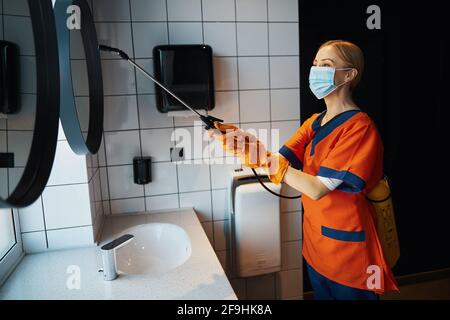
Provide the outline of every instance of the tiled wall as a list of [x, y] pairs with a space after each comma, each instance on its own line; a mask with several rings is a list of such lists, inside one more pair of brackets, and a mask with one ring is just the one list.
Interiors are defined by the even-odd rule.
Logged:
[[[299, 83], [298, 12], [297, 0], [93, 0], [93, 11], [100, 43], [120, 47], [152, 74], [152, 48], [159, 44], [208, 44], [213, 48], [216, 97], [216, 108], [209, 113], [246, 129], [279, 129], [279, 135], [265, 141], [275, 149], [294, 133], [300, 122]], [[208, 236], [231, 280], [232, 285], [240, 298], [299, 298], [302, 294], [301, 247], [301, 209], [299, 201], [282, 201], [282, 213], [281, 217], [283, 270], [279, 273], [246, 279], [237, 279], [230, 272], [229, 220], [226, 189], [230, 172], [240, 166], [216, 164], [175, 164], [170, 161], [169, 148], [175, 144], [169, 138], [175, 127], [195, 132], [193, 118], [171, 117], [156, 111], [153, 83], [134, 70], [128, 63], [108, 54], [103, 54], [103, 73], [105, 97], [105, 123], [104, 142], [98, 155], [102, 197], [105, 214], [125, 214], [131, 212], [190, 206], [194, 207]], [[144, 186], [134, 185], [132, 174], [132, 158], [141, 155], [153, 157], [153, 182]]]
[[[55, 159], [51, 175], [42, 196], [31, 206], [19, 210], [19, 215], [24, 251], [28, 253], [88, 245], [92, 245], [101, 223], [102, 209], [101, 202], [95, 200], [100, 198], [100, 172], [98, 168], [97, 157], [77, 156], [72, 152], [60, 126]], [[16, 43], [20, 49], [20, 72], [21, 112], [16, 115], [9, 115], [7, 119], [0, 120], [0, 139], [7, 139], [8, 144], [1, 142], [1, 146], [8, 145], [8, 150], [14, 152], [16, 163], [19, 167], [12, 169], [1, 169], [9, 178], [9, 192], [11, 192], [20, 176], [28, 156], [34, 121], [36, 91], [34, 42], [30, 19], [26, 0], [0, 0], [3, 14], [0, 21], [0, 33], [3, 39]], [[8, 185], [1, 182], [2, 189]]]

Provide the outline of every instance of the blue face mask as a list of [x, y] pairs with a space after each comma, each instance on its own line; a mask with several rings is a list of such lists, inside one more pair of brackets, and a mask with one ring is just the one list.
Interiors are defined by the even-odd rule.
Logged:
[[334, 83], [335, 71], [338, 70], [350, 70], [353, 68], [342, 68], [324, 67], [312, 66], [310, 71], [309, 80], [309, 84], [310, 88], [313, 93], [318, 99], [322, 99], [327, 96], [335, 90], [340, 86], [344, 85], [347, 82], [344, 82], [336, 86]]

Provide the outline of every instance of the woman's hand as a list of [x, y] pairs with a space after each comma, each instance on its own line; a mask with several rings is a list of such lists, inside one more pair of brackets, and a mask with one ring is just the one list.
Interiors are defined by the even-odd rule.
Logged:
[[221, 142], [224, 150], [240, 158], [243, 165], [252, 168], [259, 168], [267, 163], [268, 152], [265, 147], [255, 136], [232, 125], [215, 122], [216, 129], [209, 130], [208, 135]]

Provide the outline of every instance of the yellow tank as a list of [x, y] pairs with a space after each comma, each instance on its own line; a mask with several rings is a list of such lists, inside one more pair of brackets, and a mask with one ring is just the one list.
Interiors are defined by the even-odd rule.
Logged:
[[386, 177], [379, 182], [367, 196], [369, 200], [375, 208], [377, 216], [377, 230], [384, 254], [391, 268], [395, 266], [400, 256], [400, 249], [397, 232], [395, 221], [394, 207], [393, 206], [389, 184]]

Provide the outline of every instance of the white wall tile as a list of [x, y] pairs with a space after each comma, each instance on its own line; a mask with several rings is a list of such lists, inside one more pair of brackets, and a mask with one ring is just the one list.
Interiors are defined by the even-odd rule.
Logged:
[[0, 187], [0, 197], [2, 197], [4, 199], [8, 197], [8, 183], [5, 182], [8, 181], [8, 169], [2, 168], [0, 168], [0, 182], [1, 180]]
[[196, 163], [201, 163], [200, 159], [206, 159], [209, 155], [208, 133], [199, 125], [192, 127], [188, 127], [176, 128], [173, 133], [174, 142], [175, 146], [179, 148], [183, 148], [184, 152], [184, 159], [187, 160], [197, 159]]
[[20, 167], [18, 168], [14, 168], [8, 169], [9, 173], [9, 194], [11, 194], [15, 189], [18, 184], [19, 181], [23, 174], [24, 170], [25, 169]]
[[207, 237], [212, 247], [214, 244], [213, 226], [213, 223], [211, 222], [204, 222], [202, 223], [201, 224], [203, 229], [206, 234]]
[[196, 192], [180, 193], [180, 207], [193, 207], [200, 221], [201, 222], [212, 221], [211, 198], [211, 191], [203, 191], [201, 192]]
[[85, 160], [85, 156], [81, 156], [74, 153], [71, 148], [67, 141], [58, 141], [56, 151], [55, 158], [50, 176], [46, 186], [66, 184], [75, 183], [88, 183], [87, 169]]
[[238, 90], [237, 65], [237, 58], [228, 58], [216, 57], [213, 59], [214, 67], [214, 82], [216, 90]]
[[138, 116], [136, 96], [105, 96], [104, 99], [104, 130], [106, 131], [123, 130], [138, 129], [139, 125]]
[[108, 199], [109, 199], [109, 189], [107, 172], [107, 168], [105, 167], [101, 167], [100, 169], [99, 167], [101, 185], [102, 197], [103, 200]]
[[[285, 212], [291, 212], [295, 211], [297, 212], [302, 211], [301, 199], [281, 199], [280, 206], [280, 211], [284, 213]], [[300, 192], [286, 184], [283, 183], [281, 190], [282, 195], [292, 196], [296, 196], [300, 195]]]
[[300, 119], [300, 89], [281, 89], [277, 90], [271, 90], [271, 117], [272, 121], [283, 120], [287, 120]]
[[268, 0], [268, 13], [269, 21], [285, 21], [298, 22], [298, 0]]
[[108, 167], [109, 188], [110, 192], [111, 199], [125, 198], [136, 197], [143, 197], [144, 193], [143, 186], [134, 183], [133, 174], [133, 169], [132, 165], [127, 165], [125, 166], [118, 166]]
[[169, 44], [203, 44], [202, 23], [198, 22], [170, 22], [169, 25]]
[[177, 177], [176, 164], [169, 162], [163, 162], [161, 163], [152, 163], [152, 170], [151, 168], [152, 176], [152, 181], [144, 186], [145, 190], [145, 195], [147, 196], [163, 194], [178, 193], [177, 181]]
[[299, 55], [299, 28], [298, 23], [269, 23], [269, 35], [270, 55]]
[[73, 90], [75, 96], [88, 96], [89, 92], [88, 81], [87, 82], [88, 77], [86, 60], [71, 60], [71, 70]]
[[162, 113], [158, 111], [156, 104], [156, 95], [139, 95], [138, 97], [139, 117], [141, 129], [154, 128], [173, 127], [173, 117], [169, 117], [166, 113]]
[[239, 85], [240, 89], [264, 89], [269, 88], [269, 65], [267, 57], [239, 57], [239, 64], [238, 62], [239, 70]]
[[200, 191], [210, 189], [210, 181], [209, 166], [206, 164], [188, 164], [182, 163], [178, 165], [178, 180], [180, 192]]
[[239, 56], [254, 55], [268, 55], [268, 38], [267, 23], [237, 23], [238, 53]]
[[3, 0], [3, 12], [4, 14], [15, 15], [19, 15], [30, 16], [28, 4], [26, 0]]
[[178, 202], [178, 195], [176, 194], [170, 194], [172, 195], [167, 195], [155, 196], [147, 197], [145, 198], [146, 202], [146, 206], [148, 211], [155, 210], [159, 210], [177, 208], [179, 207]]
[[301, 296], [303, 293], [303, 275], [301, 269], [296, 269], [294, 270], [282, 271], [277, 274], [276, 285], [277, 283], [277, 295], [279, 299], [284, 299], [288, 298]]
[[214, 162], [210, 164], [211, 172], [211, 184], [213, 189], [227, 188], [229, 184], [231, 179], [231, 175], [233, 174], [234, 170], [240, 168], [240, 164], [237, 163], [233, 164], [228, 164], [224, 159], [217, 159], [222, 161], [220, 162]]
[[76, 185], [71, 185], [52, 187], [47, 187], [42, 194], [43, 204], [46, 225], [47, 229], [53, 229], [69, 227], [82, 226], [91, 224], [91, 214], [90, 209], [88, 184], [74, 184]]
[[8, 114], [8, 130], [34, 130], [35, 117], [36, 103], [36, 95], [28, 94], [21, 94], [19, 100], [20, 98], [20, 106], [21, 108], [19, 113], [15, 114]]
[[201, 0], [167, 0], [169, 21], [201, 21]]
[[[292, 121], [283, 121], [277, 122], [273, 121], [272, 124], [272, 130], [279, 130], [279, 141], [278, 146], [280, 147], [289, 139], [293, 136], [299, 127], [299, 122], [298, 120], [294, 120]], [[276, 141], [272, 141], [272, 146], [274, 146], [278, 142]]]
[[65, 249], [75, 247], [94, 246], [93, 230], [92, 226], [83, 226], [85, 227], [63, 229], [51, 230], [47, 232], [48, 244], [48, 248], [51, 250]]
[[24, 252], [27, 254], [35, 253], [40, 252], [47, 250], [47, 245], [46, 236], [44, 231], [39, 232], [23, 233], [22, 234], [22, 244]]
[[203, 24], [204, 32], [205, 44], [212, 46], [214, 56], [236, 56], [236, 23], [222, 23], [212, 22]]
[[35, 55], [33, 29], [31, 23], [31, 18], [27, 17], [9, 16], [3, 16], [4, 30], [4, 40], [12, 42], [18, 46], [20, 51], [19, 51], [21, 55]]
[[121, 213], [121, 214], [128, 213], [132, 213], [141, 212], [145, 211], [145, 201], [144, 197], [139, 197], [141, 198], [122, 199], [118, 200], [112, 200], [110, 201], [111, 207], [111, 212], [112, 214], [116, 214]]
[[236, 0], [236, 5], [237, 21], [267, 21], [267, 0]]
[[151, 129], [147, 130], [141, 130], [142, 148], [142, 152], [144, 156], [151, 156], [153, 161], [170, 161], [170, 149], [174, 144], [171, 140], [173, 129]]
[[133, 67], [128, 62], [121, 60], [102, 60], [102, 69], [103, 79], [104, 95], [118, 95], [135, 94], [136, 92], [135, 77]]
[[289, 242], [283, 242], [281, 245], [282, 270], [302, 269], [302, 241], [291, 241]]
[[58, 135], [57, 140], [59, 141], [63, 140], [67, 140], [65, 135], [64, 132], [62, 125], [61, 120], [59, 120], [58, 127]]
[[[131, 28], [131, 23], [127, 22], [128, 23], [96, 23], [95, 25], [97, 33], [98, 43], [114, 47], [119, 48], [127, 53], [131, 57], [133, 57], [132, 35]], [[101, 57], [105, 59], [121, 59], [118, 55], [107, 52], [102, 52]]]
[[132, 21], [167, 21], [166, 0], [130, 0], [131, 7]]
[[235, 0], [202, 0], [203, 10], [203, 21], [235, 21]]
[[33, 132], [27, 131], [9, 131], [7, 136], [8, 142], [8, 152], [14, 153], [14, 163], [16, 167], [20, 166], [21, 167], [25, 167], [25, 166], [30, 154], [31, 143], [33, 138]]
[[110, 203], [110, 201], [104, 201], [102, 202], [104, 215], [108, 215], [111, 214]]
[[247, 299], [261, 300], [270, 299], [275, 299], [275, 277], [273, 273], [256, 277], [252, 277], [247, 279]]
[[[191, 113], [184, 113], [184, 111], [180, 111], [180, 113], [177, 112], [179, 111], [175, 111], [170, 114], [171, 117], [173, 117], [175, 127], [183, 127], [202, 126], [203, 122], [199, 120], [197, 116], [195, 116]], [[199, 109], [196, 111], [203, 115], [206, 115], [206, 111], [202, 109]]]
[[213, 220], [215, 221], [224, 220], [228, 220], [230, 217], [230, 213], [228, 207], [229, 194], [227, 189], [222, 189], [220, 190], [212, 190], [212, 196], [213, 216]]
[[[70, 40], [70, 55], [71, 59], [86, 59], [86, 55], [84, 49], [82, 37], [81, 32], [81, 30], [80, 30], [75, 29], [71, 30], [69, 34]], [[108, 40], [99, 39], [99, 42], [101, 43]], [[98, 36], [98, 29], [97, 31], [97, 38]], [[104, 53], [101, 53], [102, 57]]]
[[140, 145], [139, 130], [134, 130], [132, 131], [125, 131], [109, 132], [105, 132], [105, 143], [106, 153], [108, 161], [108, 165], [113, 165], [132, 164], [134, 156], [140, 156]]
[[282, 213], [280, 217], [281, 229], [281, 241], [294, 241], [299, 240], [303, 237], [301, 235], [302, 231], [302, 227], [301, 214], [300, 212], [291, 212], [287, 213]]
[[42, 204], [41, 197], [39, 197], [34, 203], [24, 208], [18, 209], [19, 214], [20, 226], [21, 232], [25, 232], [40, 231], [44, 230], [44, 224]]
[[97, 152], [99, 164], [101, 166], [106, 166], [106, 153], [104, 143], [104, 137], [103, 135], [101, 142], [98, 152]]
[[232, 92], [226, 91], [228, 92], [215, 92], [215, 108], [208, 113], [213, 116], [223, 120], [227, 123], [234, 123], [239, 122], [239, 99], [237, 90]]
[[226, 220], [222, 221], [214, 221], [214, 248], [216, 251], [229, 249], [231, 239], [230, 236], [230, 220]]
[[20, 68], [19, 83], [19, 87], [20, 93], [24, 93], [35, 94], [37, 93], [36, 67], [36, 58], [29, 56], [20, 56], [19, 59]]
[[270, 121], [270, 99], [269, 90], [248, 90], [239, 92], [240, 98], [240, 116], [241, 122], [251, 122]]
[[[78, 122], [79, 124], [85, 139], [88, 131], [89, 121], [89, 110], [90, 106], [89, 103], [89, 99], [88, 95], [83, 97], [75, 97], [75, 104], [77, 112], [78, 118]], [[86, 79], [83, 77], [87, 77], [87, 75], [83, 75], [80, 79]], [[86, 80], [82, 80], [86, 83], [87, 84]], [[86, 91], [86, 94], [88, 94], [88, 91]], [[88, 90], [87, 87], [86, 90]]]
[[[149, 78], [142, 74], [142, 72], [136, 71], [137, 86], [137, 90], [138, 94], [151, 94], [155, 93], [155, 88], [154, 90], [155, 85], [152, 80], [149, 79]], [[136, 59], [136, 63], [139, 65], [150, 74], [152, 75], [154, 74], [153, 69], [154, 71], [153, 64], [153, 59]]]
[[299, 88], [299, 57], [271, 57], [270, 60], [271, 88]]
[[133, 35], [135, 50], [135, 54], [136, 58], [153, 58], [153, 48], [158, 45], [164, 45], [168, 43], [167, 27], [167, 23], [145, 23], [141, 22], [139, 23], [133, 23]]
[[93, 12], [95, 21], [130, 21], [130, 14], [129, 1], [124, 1], [98, 0], [94, 0], [93, 3]]

